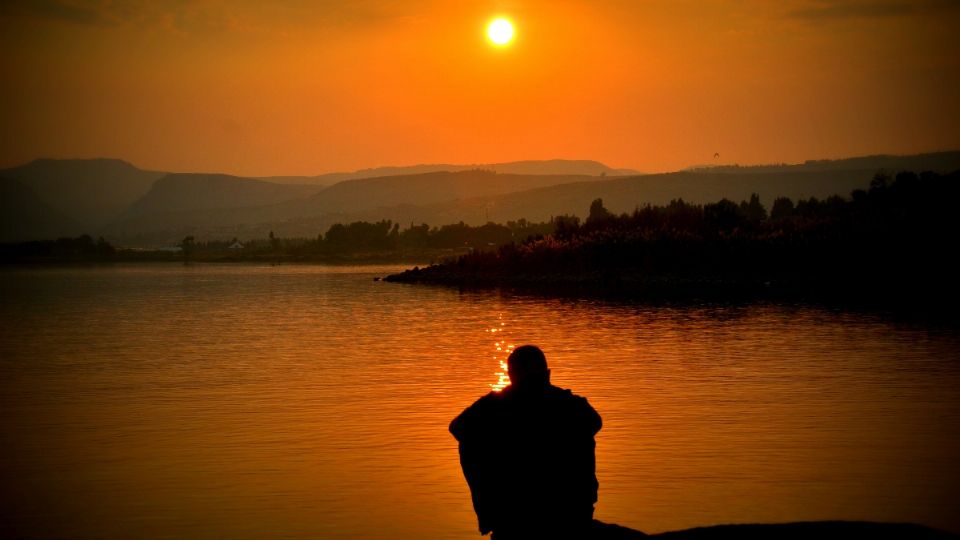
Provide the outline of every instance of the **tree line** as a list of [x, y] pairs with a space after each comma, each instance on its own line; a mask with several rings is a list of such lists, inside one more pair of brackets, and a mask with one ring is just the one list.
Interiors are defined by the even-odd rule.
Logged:
[[0, 260], [18, 260], [22, 259], [41, 260], [104, 260], [113, 257], [116, 253], [116, 248], [101, 236], [95, 241], [90, 235], [82, 235], [76, 238], [64, 237], [53, 240], [40, 240], [15, 243], [6, 243], [0, 244]]
[[952, 253], [960, 227], [953, 213], [960, 189], [960, 171], [949, 174], [901, 172], [895, 176], [876, 174], [868, 188], [852, 192], [849, 197], [810, 198], [795, 200], [781, 197], [774, 200], [769, 213], [756, 194], [738, 203], [726, 199], [710, 204], [691, 204], [677, 198], [666, 205], [646, 205], [618, 216], [606, 210], [601, 199], [594, 200], [584, 221], [572, 216], [554, 220], [554, 233], [504, 245], [494, 251], [468, 253], [449, 263], [402, 278], [412, 281], [501, 281], [541, 279], [545, 276], [580, 276], [586, 280], [617, 281], [625, 277], [690, 279], [746, 282], [803, 284], [808, 287], [858, 287], [863, 291], [956, 290], [957, 265]]
[[[372, 222], [362, 221], [332, 224], [326, 232], [319, 234], [314, 238], [283, 238], [271, 232], [267, 239], [244, 240], [238, 243], [243, 247], [235, 247], [237, 257], [260, 256], [297, 259], [301, 258], [418, 252], [462, 250], [488, 250], [516, 241], [552, 234], [555, 229], [553, 221], [534, 223], [522, 218], [505, 224], [489, 222], [483, 225], [471, 226], [462, 222], [435, 227], [422, 223], [401, 228], [401, 224], [388, 219]], [[192, 236], [188, 236], [179, 244], [186, 256], [229, 252], [232, 246], [239, 246], [236, 238], [229, 240], [198, 241]]]
[[902, 172], [894, 177], [878, 173], [866, 189], [853, 191], [849, 197], [775, 199], [768, 211], [756, 193], [740, 203], [725, 199], [710, 204], [693, 204], [677, 199], [665, 205], [643, 205], [619, 216], [606, 209], [601, 198], [591, 202], [585, 220], [573, 215], [556, 216], [541, 223], [524, 219], [473, 226], [461, 222], [437, 227], [411, 223], [405, 228], [390, 220], [338, 223], [313, 238], [282, 238], [271, 232], [267, 239], [200, 241], [189, 235], [179, 243], [180, 252], [135, 252], [116, 248], [101, 237], [95, 241], [91, 236], [0, 245], [0, 256], [5, 260], [251, 260], [328, 260], [372, 256], [392, 257], [412, 253], [432, 260], [444, 254], [464, 253], [441, 269], [457, 275], [585, 275], [706, 276], [724, 279], [797, 279], [831, 281], [901, 282], [905, 280], [947, 281], [947, 274], [957, 269], [951, 258], [958, 226], [952, 212], [958, 198], [958, 172], [947, 174]]

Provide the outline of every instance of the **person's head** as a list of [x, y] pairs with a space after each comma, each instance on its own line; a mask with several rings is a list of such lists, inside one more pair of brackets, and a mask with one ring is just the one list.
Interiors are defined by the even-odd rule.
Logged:
[[513, 386], [521, 387], [541, 385], [549, 383], [550, 377], [550, 370], [548, 369], [544, 353], [537, 347], [533, 345], [525, 345], [515, 349], [509, 356], [507, 362], [509, 377]]

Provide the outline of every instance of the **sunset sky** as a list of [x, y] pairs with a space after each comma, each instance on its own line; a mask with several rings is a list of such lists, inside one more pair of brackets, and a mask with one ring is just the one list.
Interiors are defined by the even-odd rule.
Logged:
[[[595, 159], [613, 166], [655, 172], [708, 163], [772, 163], [879, 153], [911, 153], [960, 148], [960, 2], [953, 0], [741, 0], [659, 0], [347, 1], [171, 0], [166, 2], [90, 0], [5, 0], [0, 6], [0, 131], [0, 167], [14, 166], [39, 157], [116, 157], [144, 168], [175, 171], [211, 171], [245, 175], [315, 174], [387, 165], [427, 163], [485, 163], [529, 159]], [[498, 14], [513, 20], [516, 34], [510, 45], [495, 47], [486, 37], [486, 24]]]

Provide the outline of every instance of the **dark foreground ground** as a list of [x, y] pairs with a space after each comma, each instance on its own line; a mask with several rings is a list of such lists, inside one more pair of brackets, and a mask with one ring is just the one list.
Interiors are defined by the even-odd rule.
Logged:
[[643, 538], [654, 538], [670, 540], [774, 540], [839, 539], [944, 540], [960, 538], [958, 535], [914, 524], [886, 523], [843, 521], [824, 521], [820, 522], [803, 522], [780, 524], [741, 524], [704, 527], [647, 535], [639, 531], [615, 525], [597, 522], [596, 540], [629, 540]]

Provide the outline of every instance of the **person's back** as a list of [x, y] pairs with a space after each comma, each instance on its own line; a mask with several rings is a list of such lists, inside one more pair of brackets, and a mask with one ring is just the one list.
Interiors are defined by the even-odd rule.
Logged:
[[542, 352], [534, 346], [517, 348], [508, 361], [512, 384], [499, 393], [492, 392], [478, 400], [451, 423], [450, 430], [460, 443], [461, 464], [470, 487], [482, 534], [493, 530], [495, 538], [575, 538], [590, 526], [598, 487], [595, 473], [594, 436], [601, 428], [601, 418], [585, 399], [551, 385]]

